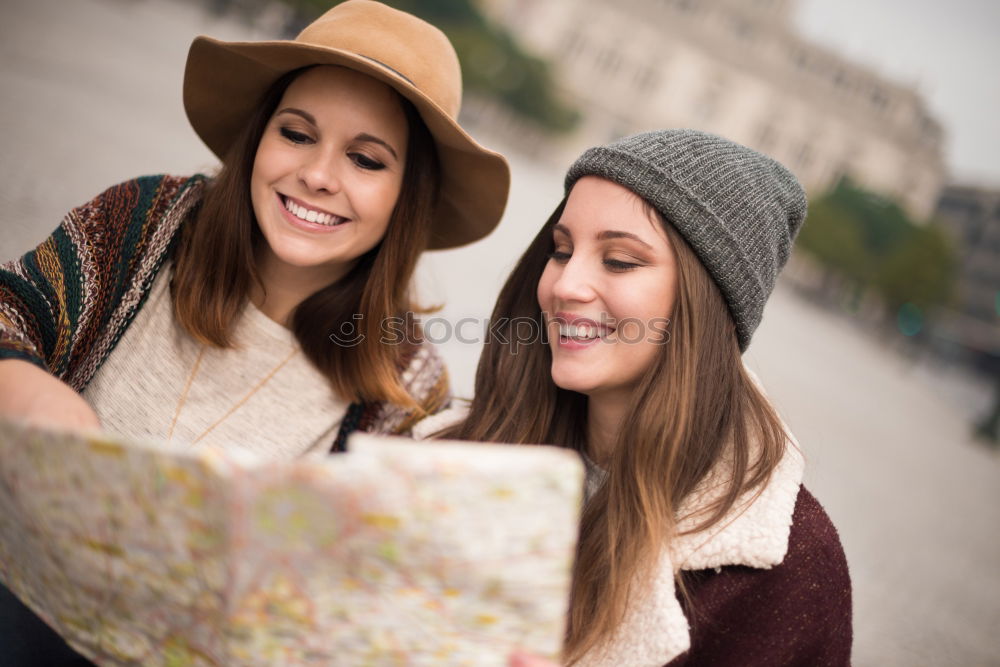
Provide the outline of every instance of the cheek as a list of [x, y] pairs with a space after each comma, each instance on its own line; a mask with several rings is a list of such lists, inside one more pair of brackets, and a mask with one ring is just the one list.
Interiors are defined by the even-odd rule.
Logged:
[[552, 282], [555, 280], [550, 261], [546, 266], [539, 280], [536, 291], [536, 298], [539, 306], [542, 311], [548, 311], [551, 305], [552, 291]]
[[252, 169], [253, 177], [262, 177], [266, 178], [270, 171], [273, 171], [274, 164], [276, 160], [276, 153], [267, 137], [261, 139], [255, 154]]
[[605, 301], [612, 317], [619, 322], [618, 338], [631, 344], [637, 344], [660, 336], [672, 314], [673, 295], [671, 290], [666, 288], [663, 282], [645, 282], [616, 286], [613, 292], [605, 291]]
[[392, 214], [399, 202], [402, 192], [402, 182], [400, 178], [396, 178], [383, 189], [382, 202], [383, 200], [382, 209], [386, 220], [390, 219]]
[[618, 380], [620, 384], [633, 386], [640, 381], [650, 367], [656, 364], [657, 357], [660, 352], [660, 345], [651, 341], [648, 336], [641, 340], [625, 346], [623, 355], [616, 358], [616, 372], [620, 374]]
[[256, 159], [251, 172], [250, 183], [250, 193], [251, 201], [255, 216], [260, 219], [261, 210], [265, 202], [267, 189], [267, 184], [266, 180], [258, 168], [258, 162]]
[[671, 317], [675, 298], [676, 286], [668, 272], [657, 272], [657, 275], [650, 275], [650, 280], [646, 281], [641, 285], [636, 285], [631, 289], [626, 291], [621, 295], [622, 301], [633, 312], [634, 316], [646, 320], [657, 320]]
[[362, 179], [356, 182], [355, 186], [351, 191], [352, 205], [361, 216], [383, 224], [387, 224], [400, 198], [402, 185], [398, 179]]
[[255, 206], [264, 202], [258, 200], [264, 196], [273, 180], [274, 162], [272, 151], [269, 151], [265, 143], [263, 141], [258, 148], [256, 153], [251, 171], [250, 182], [250, 187], [251, 197]]

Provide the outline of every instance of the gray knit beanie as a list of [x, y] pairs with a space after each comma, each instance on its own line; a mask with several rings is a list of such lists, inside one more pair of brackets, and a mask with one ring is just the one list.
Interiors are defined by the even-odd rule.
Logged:
[[784, 166], [764, 155], [722, 137], [694, 130], [664, 130], [633, 135], [586, 151], [568, 170], [565, 183], [567, 196], [577, 179], [592, 174], [627, 187], [658, 210], [685, 238], [722, 291], [735, 323], [740, 347], [744, 352], [762, 316], [763, 308], [807, 213], [807, 200], [801, 185]]

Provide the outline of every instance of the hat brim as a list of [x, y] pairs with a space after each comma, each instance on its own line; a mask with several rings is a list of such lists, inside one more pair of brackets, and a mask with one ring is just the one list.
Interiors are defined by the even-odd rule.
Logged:
[[510, 184], [509, 166], [503, 156], [479, 145], [442, 109], [399, 73], [381, 63], [350, 52], [288, 41], [225, 42], [200, 35], [190, 47], [185, 72], [183, 98], [188, 119], [198, 135], [214, 154], [223, 159], [268, 87], [287, 72], [313, 65], [339, 65], [367, 74], [391, 87], [415, 106], [435, 142], [441, 167], [441, 196], [433, 217], [429, 249], [453, 248], [473, 242], [486, 236], [496, 227], [504, 211]]

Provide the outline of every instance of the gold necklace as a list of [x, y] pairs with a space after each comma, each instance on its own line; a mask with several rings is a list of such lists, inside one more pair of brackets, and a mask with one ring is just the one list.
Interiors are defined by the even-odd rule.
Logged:
[[[296, 347], [273, 368], [247, 393], [235, 404], [190, 443], [192, 445], [196, 444], [237, 410], [259, 390], [286, 364], [297, 354], [300, 348]], [[191, 372], [188, 377], [176, 407], [167, 437], [168, 441], [172, 440], [173, 433], [182, 410], [199, 369], [207, 346], [202, 345]]]

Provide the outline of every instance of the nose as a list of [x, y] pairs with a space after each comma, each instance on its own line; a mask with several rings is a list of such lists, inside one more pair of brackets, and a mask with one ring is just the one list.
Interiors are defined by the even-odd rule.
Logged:
[[585, 303], [594, 299], [596, 295], [592, 272], [587, 265], [586, 258], [576, 253], [561, 268], [552, 287], [553, 294], [560, 302], [572, 302]]
[[336, 161], [323, 151], [316, 151], [305, 160], [299, 169], [298, 176], [308, 189], [314, 192], [333, 193], [341, 190], [340, 176], [337, 171]]

